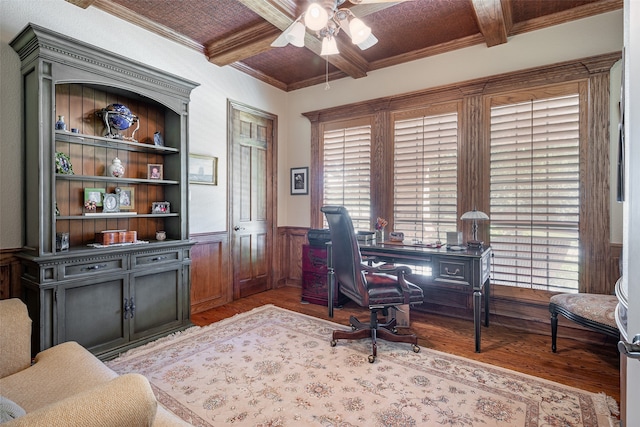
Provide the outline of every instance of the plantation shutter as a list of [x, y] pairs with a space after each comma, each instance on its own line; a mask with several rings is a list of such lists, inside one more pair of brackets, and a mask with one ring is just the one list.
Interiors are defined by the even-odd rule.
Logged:
[[446, 231], [456, 231], [457, 217], [457, 168], [458, 114], [454, 112], [444, 114], [428, 115], [394, 121], [394, 230], [405, 233], [405, 239], [427, 243], [446, 240]]
[[[325, 127], [323, 134], [324, 190], [323, 205], [341, 205], [347, 207], [356, 230], [371, 230], [371, 224], [371, 126], [368, 121], [364, 124], [358, 124], [350, 123]], [[323, 220], [326, 228], [326, 219]]]
[[493, 106], [491, 110], [490, 153], [490, 191], [491, 243], [494, 253], [494, 270], [493, 283], [563, 292], [578, 291], [579, 246], [579, 208], [580, 204], [579, 169], [579, 121], [580, 117], [579, 96], [575, 94]]

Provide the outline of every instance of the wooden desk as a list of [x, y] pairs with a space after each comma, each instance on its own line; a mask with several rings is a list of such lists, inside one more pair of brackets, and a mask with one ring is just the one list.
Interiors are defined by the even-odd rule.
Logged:
[[[479, 353], [481, 349], [481, 317], [483, 294], [484, 296], [484, 324], [489, 327], [490, 275], [491, 248], [487, 247], [477, 250], [449, 251], [444, 248], [434, 249], [419, 245], [405, 245], [401, 243], [394, 243], [386, 242], [381, 244], [369, 245], [361, 244], [360, 249], [362, 256], [372, 257], [378, 262], [387, 262], [397, 264], [430, 266], [432, 275], [427, 277], [423, 284], [450, 284], [467, 287], [473, 296], [473, 312], [475, 339], [475, 351]], [[334, 291], [335, 279], [331, 265], [331, 245], [328, 245], [329, 309], [329, 316], [333, 317], [333, 307], [332, 300]]]

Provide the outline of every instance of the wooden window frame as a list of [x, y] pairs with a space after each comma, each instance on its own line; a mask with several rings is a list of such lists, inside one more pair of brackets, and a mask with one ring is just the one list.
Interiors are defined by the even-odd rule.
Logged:
[[[585, 84], [588, 102], [584, 115], [584, 134], [587, 141], [581, 149], [581, 170], [589, 172], [581, 174], [580, 228], [581, 250], [579, 292], [610, 293], [615, 285], [611, 279], [609, 173], [610, 69], [621, 57], [620, 51], [607, 54], [573, 60], [542, 67], [487, 77], [409, 93], [303, 113], [311, 123], [311, 185], [310, 227], [320, 227], [322, 223], [320, 208], [322, 195], [320, 124], [334, 120], [372, 116], [372, 188], [379, 189], [372, 193], [371, 208], [376, 215], [392, 220], [393, 206], [393, 156], [392, 113], [428, 107], [439, 103], [461, 101], [462, 113], [459, 118], [460, 149], [458, 155], [458, 214], [476, 208], [487, 213], [489, 209], [489, 122], [490, 118], [485, 103], [486, 97], [493, 94], [513, 92], [570, 82], [581, 82]], [[471, 225], [459, 221], [458, 227], [468, 239], [471, 233]], [[486, 227], [480, 230], [479, 240], [489, 241], [489, 234]]]

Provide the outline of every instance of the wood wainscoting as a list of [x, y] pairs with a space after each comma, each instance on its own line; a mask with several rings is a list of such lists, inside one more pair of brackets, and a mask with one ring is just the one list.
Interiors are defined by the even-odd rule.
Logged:
[[277, 282], [279, 287], [286, 285], [302, 288], [302, 248], [304, 244], [308, 243], [307, 234], [309, 228], [303, 227], [278, 227], [278, 246], [280, 259], [277, 265], [280, 265], [280, 273]]
[[15, 255], [20, 249], [4, 249], [0, 251], [0, 299], [19, 298], [21, 294], [21, 287], [20, 283], [21, 267], [19, 260]]
[[190, 291], [191, 303], [191, 313], [197, 313], [211, 309], [231, 301], [232, 297], [232, 284], [230, 266], [228, 233], [224, 232], [191, 234], [190, 239], [196, 242], [191, 251], [191, 287]]
[[[191, 251], [192, 266], [191, 271], [191, 313], [198, 313], [211, 309], [232, 301], [233, 297], [229, 237], [227, 232], [191, 234], [190, 239], [196, 242]], [[273, 287], [291, 286], [301, 288], [302, 280], [302, 247], [307, 241], [307, 227], [279, 227], [277, 231], [277, 255], [274, 260]]]
[[[227, 232], [193, 234], [189, 237], [196, 242], [191, 251], [191, 313], [199, 313], [226, 304], [232, 300], [232, 286], [229, 255], [229, 238]], [[502, 286], [493, 286], [490, 310], [492, 321], [518, 329], [545, 334], [550, 334], [548, 302], [552, 294], [548, 292]], [[294, 288], [302, 288], [302, 246], [307, 243], [307, 227], [279, 227], [277, 231], [278, 249], [278, 256], [274, 263], [274, 287], [288, 286]], [[19, 259], [15, 256], [19, 249], [0, 249], [0, 299], [20, 297], [20, 279], [21, 269]], [[430, 295], [430, 302], [422, 307], [420, 311], [471, 319], [471, 301], [468, 295], [453, 295], [449, 293]], [[606, 338], [601, 334], [594, 333], [559, 316], [559, 337], [570, 337], [588, 342], [601, 342]], [[607, 292], [613, 293], [616, 280], [619, 276], [619, 260], [622, 250], [622, 244], [612, 243], [610, 247], [611, 256]]]

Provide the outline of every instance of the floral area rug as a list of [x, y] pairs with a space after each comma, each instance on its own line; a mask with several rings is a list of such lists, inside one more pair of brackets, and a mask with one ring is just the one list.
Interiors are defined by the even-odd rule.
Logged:
[[366, 360], [371, 351], [369, 340], [339, 341], [336, 347], [330, 347], [332, 329], [347, 327], [269, 305], [267, 305], [205, 327], [195, 327], [132, 350], [106, 364], [120, 374], [135, 372], [146, 375], [160, 403], [194, 426], [365, 426], [532, 427], [536, 426], [591, 427], [618, 425], [608, 405], [612, 401], [603, 394], [595, 394], [500, 368], [424, 348], [416, 354], [408, 344], [379, 342], [377, 360], [372, 364]]

